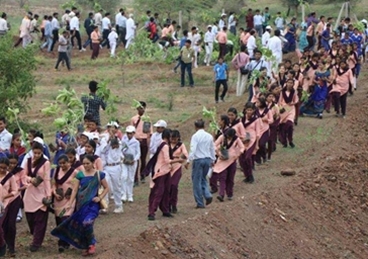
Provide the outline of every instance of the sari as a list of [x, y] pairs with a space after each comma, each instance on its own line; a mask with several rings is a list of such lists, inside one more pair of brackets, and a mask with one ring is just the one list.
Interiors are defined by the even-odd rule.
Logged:
[[296, 29], [295, 25], [291, 24], [288, 24], [288, 28], [287, 32], [284, 37], [288, 42], [284, 47], [285, 52], [291, 52], [295, 51], [296, 47], [296, 42], [295, 37]]
[[[90, 245], [94, 245], [96, 242], [93, 229], [94, 222], [98, 215], [100, 208], [100, 204], [92, 201], [93, 198], [97, 196], [100, 183], [96, 172], [94, 176], [85, 176], [82, 171], [77, 173], [76, 177], [80, 182], [78, 192], [76, 198], [76, 205], [75, 212], [52, 231], [51, 234], [79, 249], [88, 249]], [[100, 172], [100, 178], [101, 180], [105, 178], [105, 173]]]

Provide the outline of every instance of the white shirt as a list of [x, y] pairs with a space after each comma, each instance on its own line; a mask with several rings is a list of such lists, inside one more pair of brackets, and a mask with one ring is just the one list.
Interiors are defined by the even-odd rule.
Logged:
[[198, 159], [205, 158], [209, 158], [213, 161], [215, 161], [215, 148], [213, 140], [213, 136], [205, 131], [204, 129], [200, 129], [192, 136], [190, 146], [190, 152], [188, 160], [191, 161]]
[[207, 43], [213, 43], [215, 40], [215, 34], [211, 33], [213, 32], [211, 31], [212, 32], [208, 31], [205, 33], [204, 40], [204, 42]]
[[30, 31], [33, 32], [34, 32], [34, 31], [37, 27], [37, 22], [39, 22], [35, 19], [34, 18], [31, 22], [31, 27]]
[[60, 24], [58, 20], [54, 17], [53, 17], [51, 22], [52, 26], [52, 30], [56, 30], [60, 29]]
[[9, 150], [11, 145], [12, 138], [12, 134], [10, 133], [5, 129], [0, 133], [0, 149], [5, 150]]
[[138, 161], [139, 160], [141, 155], [140, 148], [140, 144], [138, 140], [134, 137], [133, 137], [129, 140], [128, 136], [125, 134], [122, 139], [122, 148], [123, 154], [130, 154], [134, 156], [134, 161]]
[[123, 158], [122, 147], [120, 146], [117, 148], [113, 149], [110, 144], [108, 144], [105, 149], [102, 155], [101, 154], [101, 158], [103, 162], [103, 167], [104, 167], [108, 164], [114, 164], [119, 163], [121, 162]]
[[218, 32], [218, 27], [216, 25], [212, 25], [212, 31], [211, 32], [216, 36]]
[[31, 25], [31, 21], [26, 17], [24, 18], [23, 18], [20, 28], [20, 37], [25, 37], [23, 36], [29, 35]]
[[200, 34], [197, 33], [193, 35], [192, 33], [188, 33], [188, 39], [191, 40], [191, 45], [192, 47], [195, 46], [195, 45], [201, 38]]
[[8, 31], [7, 21], [5, 19], [1, 18], [0, 19], [0, 31]]
[[110, 19], [108, 17], [104, 17], [102, 20], [102, 30], [109, 30], [111, 25]]
[[254, 15], [253, 19], [254, 21], [254, 26], [257, 26], [262, 25], [263, 21], [263, 17], [260, 15]]
[[108, 39], [110, 43], [116, 43], [118, 36], [118, 35], [115, 31], [111, 31], [108, 36]]
[[253, 50], [252, 51], [257, 47], [256, 42], [256, 40], [254, 36], [252, 34], [248, 39], [247, 45], [247, 49], [249, 50]]
[[117, 23], [118, 26], [124, 28], [126, 28], [126, 24], [127, 18], [123, 15], [121, 15], [118, 20]]
[[234, 15], [230, 15], [228, 21], [229, 27], [234, 26], [236, 26], [236, 20], [234, 19]]
[[68, 44], [68, 40], [62, 35], [60, 35], [59, 39], [58, 52], [66, 52], [68, 47], [67, 42]]
[[260, 70], [263, 66], [264, 68], [264, 64], [265, 62], [263, 60], [263, 59], [259, 60], [251, 60], [248, 64], [248, 68], [250, 71], [255, 70]]
[[226, 26], [224, 25], [226, 25], [224, 20], [220, 19], [219, 22], [219, 29], [222, 30], [224, 29], [222, 28]]
[[115, 23], [117, 26], [120, 17], [122, 16], [121, 12], [118, 12], [115, 16]]
[[69, 14], [65, 13], [62, 17], [61, 20], [62, 26], [66, 26], [67, 24], [70, 20], [70, 18]]
[[102, 24], [102, 14], [98, 12], [98, 14], [97, 12], [94, 16], [94, 20], [96, 25], [99, 26]]
[[277, 17], [275, 20], [275, 24], [277, 28], [284, 28], [284, 19], [281, 17]]
[[270, 33], [267, 31], [266, 30], [264, 34], [263, 32], [262, 39], [262, 46], [266, 47], [268, 42], [270, 38]]
[[133, 38], [135, 34], [135, 32], [136, 26], [134, 20], [132, 18], [128, 18], [130, 19], [127, 19], [126, 24], [126, 34], [125, 38], [126, 40], [130, 38]]
[[72, 32], [75, 28], [76, 31], [79, 31], [79, 18], [75, 16], [70, 20], [70, 29]]
[[267, 47], [271, 50], [273, 54], [280, 63], [282, 59], [282, 42], [280, 38], [276, 36], [274, 36], [269, 39]]
[[150, 141], [150, 145], [149, 149], [150, 153], [150, 157], [151, 157], [156, 153], [157, 149], [158, 148], [162, 141], [162, 133], [161, 133], [156, 132], [152, 134]]

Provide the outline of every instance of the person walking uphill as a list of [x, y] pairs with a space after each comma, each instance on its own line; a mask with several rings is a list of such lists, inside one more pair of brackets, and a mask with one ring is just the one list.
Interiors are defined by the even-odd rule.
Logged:
[[[205, 205], [209, 205], [212, 201], [212, 196], [210, 192], [206, 177], [208, 172], [210, 168], [213, 164], [215, 160], [215, 148], [212, 135], [204, 130], [205, 125], [204, 121], [200, 119], [194, 123], [196, 131], [196, 133], [192, 136], [190, 146], [190, 152], [187, 163], [184, 165], [187, 170], [190, 162], [192, 162], [192, 174], [193, 192], [195, 201], [197, 205], [196, 208], [205, 208]], [[203, 202], [203, 197], [206, 201], [206, 203]]]
[[80, 99], [84, 105], [85, 112], [86, 114], [90, 114], [95, 122], [99, 125], [101, 125], [100, 120], [100, 113], [99, 115], [100, 106], [104, 111], [106, 107], [104, 100], [100, 97], [96, 95], [96, 92], [98, 88], [98, 83], [95, 81], [90, 81], [89, 86], [90, 93], [89, 96], [84, 96]]
[[221, 101], [225, 102], [224, 101], [224, 98], [227, 92], [228, 88], [227, 79], [228, 81], [229, 75], [229, 70], [227, 64], [223, 62], [223, 58], [221, 56], [219, 59], [218, 57], [218, 62], [214, 67], [214, 80], [213, 80], [215, 84], [215, 100], [217, 104], [219, 100], [219, 90], [221, 85], [223, 86], [223, 90], [221, 96], [220, 95]]
[[194, 57], [194, 51], [191, 47], [191, 40], [186, 40], [185, 45], [181, 50], [180, 59], [181, 57], [181, 87], [184, 87], [185, 85], [185, 71], [187, 71], [189, 79], [189, 83], [192, 88], [194, 85], [193, 77], [192, 72], [192, 60]]

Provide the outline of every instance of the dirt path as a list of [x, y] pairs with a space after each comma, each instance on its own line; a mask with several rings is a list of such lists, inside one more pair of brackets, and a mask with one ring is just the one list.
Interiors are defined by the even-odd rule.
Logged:
[[[361, 87], [354, 96], [348, 98], [348, 115], [346, 119], [335, 118], [333, 114], [327, 114], [323, 120], [312, 118], [302, 118], [295, 130], [295, 149], [284, 149], [279, 145], [272, 162], [258, 167], [255, 173], [256, 181], [254, 185], [245, 185], [242, 181], [242, 173], [237, 171], [235, 190], [235, 200], [222, 203], [216, 201], [204, 210], [195, 210], [189, 171], [185, 173], [180, 184], [179, 213], [172, 219], [163, 219], [159, 211], [155, 222], [146, 221], [149, 189], [146, 183], [134, 189], [136, 202], [124, 206], [125, 213], [121, 215], [108, 214], [100, 216], [96, 222], [95, 229], [98, 242], [96, 258], [281, 258], [368, 258], [368, 232], [365, 227], [368, 221], [367, 212], [367, 160], [366, 156], [367, 146], [366, 140], [368, 108], [365, 88]], [[19, 258], [69, 258], [80, 254], [74, 248], [62, 255], [57, 255], [57, 241], [48, 234], [43, 247], [39, 253], [31, 254], [26, 251], [29, 240], [25, 220], [19, 225]], [[189, 137], [193, 132], [192, 123], [197, 116], [193, 116], [178, 129]], [[297, 175], [289, 178], [282, 177], [279, 173], [284, 168], [291, 168], [297, 171]], [[54, 220], [50, 214], [48, 233], [54, 226]], [[230, 105], [225, 102], [217, 110], [226, 110]], [[239, 98], [233, 105], [240, 108], [243, 102]], [[365, 76], [359, 82], [364, 82]]]

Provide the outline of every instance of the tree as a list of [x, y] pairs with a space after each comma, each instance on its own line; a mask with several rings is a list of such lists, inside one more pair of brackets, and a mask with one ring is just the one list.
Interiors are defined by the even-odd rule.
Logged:
[[0, 55], [1, 59], [0, 66], [0, 114], [5, 114], [9, 107], [17, 109], [21, 112], [27, 111], [28, 106], [26, 101], [35, 93], [36, 79], [32, 72], [37, 69], [35, 55], [36, 45], [31, 45], [25, 48], [20, 48], [14, 49], [11, 35], [9, 34], [0, 39]]
[[295, 16], [297, 16], [298, 12], [298, 7], [303, 4], [307, 5], [314, 2], [314, 0], [282, 0], [283, 3], [288, 6], [288, 15], [290, 11], [290, 9], [294, 9], [295, 13]]
[[80, 6], [89, 8], [95, 10], [93, 11], [98, 11], [102, 9], [106, 11], [115, 12], [117, 7], [122, 2], [119, 0], [71, 0], [61, 5], [63, 9], [68, 8], [75, 7], [79, 8]]

